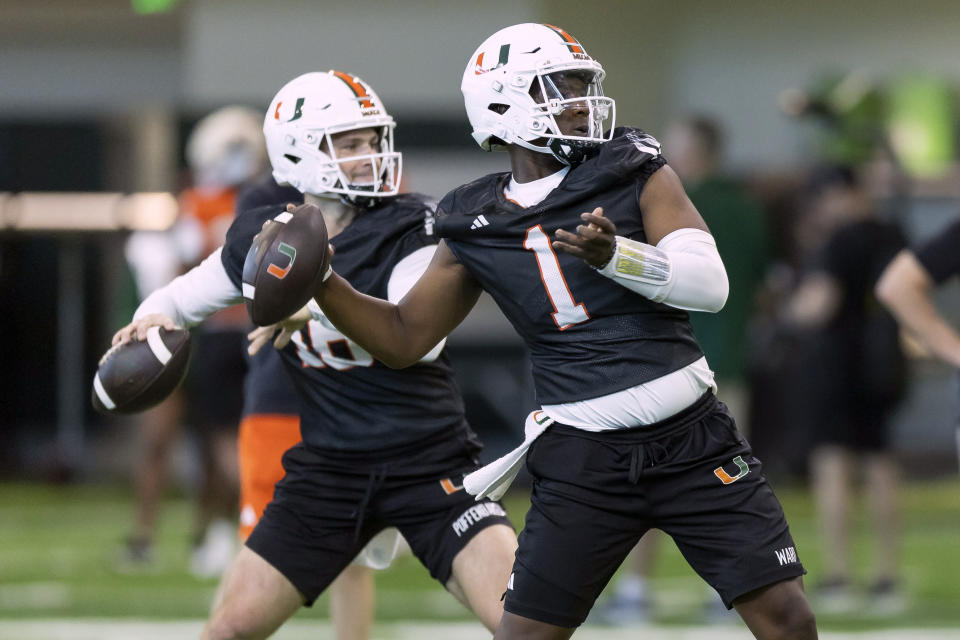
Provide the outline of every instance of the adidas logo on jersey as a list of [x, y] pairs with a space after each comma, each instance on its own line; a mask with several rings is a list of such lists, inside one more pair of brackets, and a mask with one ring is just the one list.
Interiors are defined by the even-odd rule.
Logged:
[[489, 225], [489, 223], [483, 215], [478, 215], [473, 221], [470, 227], [471, 230], [475, 230]]

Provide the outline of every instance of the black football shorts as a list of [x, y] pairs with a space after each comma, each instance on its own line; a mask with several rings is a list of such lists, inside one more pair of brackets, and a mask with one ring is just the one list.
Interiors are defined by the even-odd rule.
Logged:
[[564, 627], [580, 626], [601, 591], [639, 539], [649, 528], [659, 528], [671, 536], [692, 568], [718, 592], [729, 609], [733, 600], [757, 588], [804, 574], [779, 501], [762, 475], [761, 464], [752, 454], [725, 406], [710, 393], [677, 415], [654, 425], [615, 431], [591, 432], [555, 424], [539, 437], [528, 452], [527, 467], [534, 480], [531, 502], [505, 599], [505, 609], [514, 614]]
[[462, 488], [462, 477], [478, 467], [471, 441], [461, 433], [453, 437], [437, 436], [406, 451], [396, 451], [390, 456], [375, 458], [361, 454], [341, 455], [309, 449], [301, 443], [287, 451], [282, 458], [286, 476], [277, 484], [273, 498], [245, 545], [269, 562], [294, 584], [310, 605], [378, 532], [389, 526], [397, 527], [418, 559], [442, 585], [450, 579], [453, 559], [479, 531], [495, 524], [512, 526], [501, 504], [488, 500], [478, 502]]

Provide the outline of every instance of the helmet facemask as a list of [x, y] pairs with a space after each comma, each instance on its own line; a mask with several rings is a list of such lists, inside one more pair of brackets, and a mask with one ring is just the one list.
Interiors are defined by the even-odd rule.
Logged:
[[[367, 128], [351, 128], [339, 130], [335, 128], [306, 132], [305, 139], [308, 144], [315, 145], [316, 153], [315, 169], [322, 192], [314, 194], [320, 196], [336, 194], [353, 203], [368, 206], [374, 198], [394, 196], [399, 192], [402, 164], [401, 153], [393, 151], [393, 124], [373, 128], [378, 135], [377, 152], [338, 157], [337, 146], [334, 141], [338, 134], [354, 131], [362, 131]], [[368, 163], [370, 178], [353, 181], [341, 165], [345, 164]]]
[[[530, 110], [530, 122], [527, 133], [517, 143], [535, 151], [550, 153], [565, 164], [575, 164], [582, 161], [589, 150], [611, 138], [612, 130], [604, 132], [604, 124], [609, 119], [611, 123], [615, 120], [615, 101], [603, 95], [601, 81], [604, 75], [602, 68], [586, 68], [569, 64], [563, 65], [539, 66], [531, 82], [529, 93], [534, 104]], [[563, 132], [557, 118], [569, 110], [584, 111], [583, 124], [574, 131]]]

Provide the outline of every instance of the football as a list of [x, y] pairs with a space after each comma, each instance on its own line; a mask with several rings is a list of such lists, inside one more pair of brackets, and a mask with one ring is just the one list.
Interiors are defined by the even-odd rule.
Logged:
[[101, 358], [93, 381], [92, 404], [98, 412], [106, 414], [125, 414], [143, 411], [159, 403], [170, 395], [183, 379], [188, 367], [190, 352], [190, 334], [185, 328], [169, 331], [157, 326], [147, 329], [147, 340], [114, 345]]
[[247, 254], [242, 273], [242, 291], [248, 312], [254, 324], [264, 326], [276, 323], [288, 317], [303, 307], [311, 298], [319, 282], [329, 265], [328, 234], [320, 209], [313, 204], [303, 204], [290, 211], [285, 211], [270, 221], [254, 239]]

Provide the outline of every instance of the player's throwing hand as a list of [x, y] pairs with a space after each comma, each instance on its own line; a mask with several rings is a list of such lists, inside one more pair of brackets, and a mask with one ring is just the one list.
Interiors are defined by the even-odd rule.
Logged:
[[594, 267], [601, 268], [612, 258], [615, 248], [615, 239], [616, 229], [615, 224], [604, 216], [602, 207], [597, 207], [591, 212], [581, 214], [581, 219], [586, 223], [577, 226], [575, 234], [561, 229], [557, 230], [552, 245], [555, 249], [560, 250], [580, 258]]

